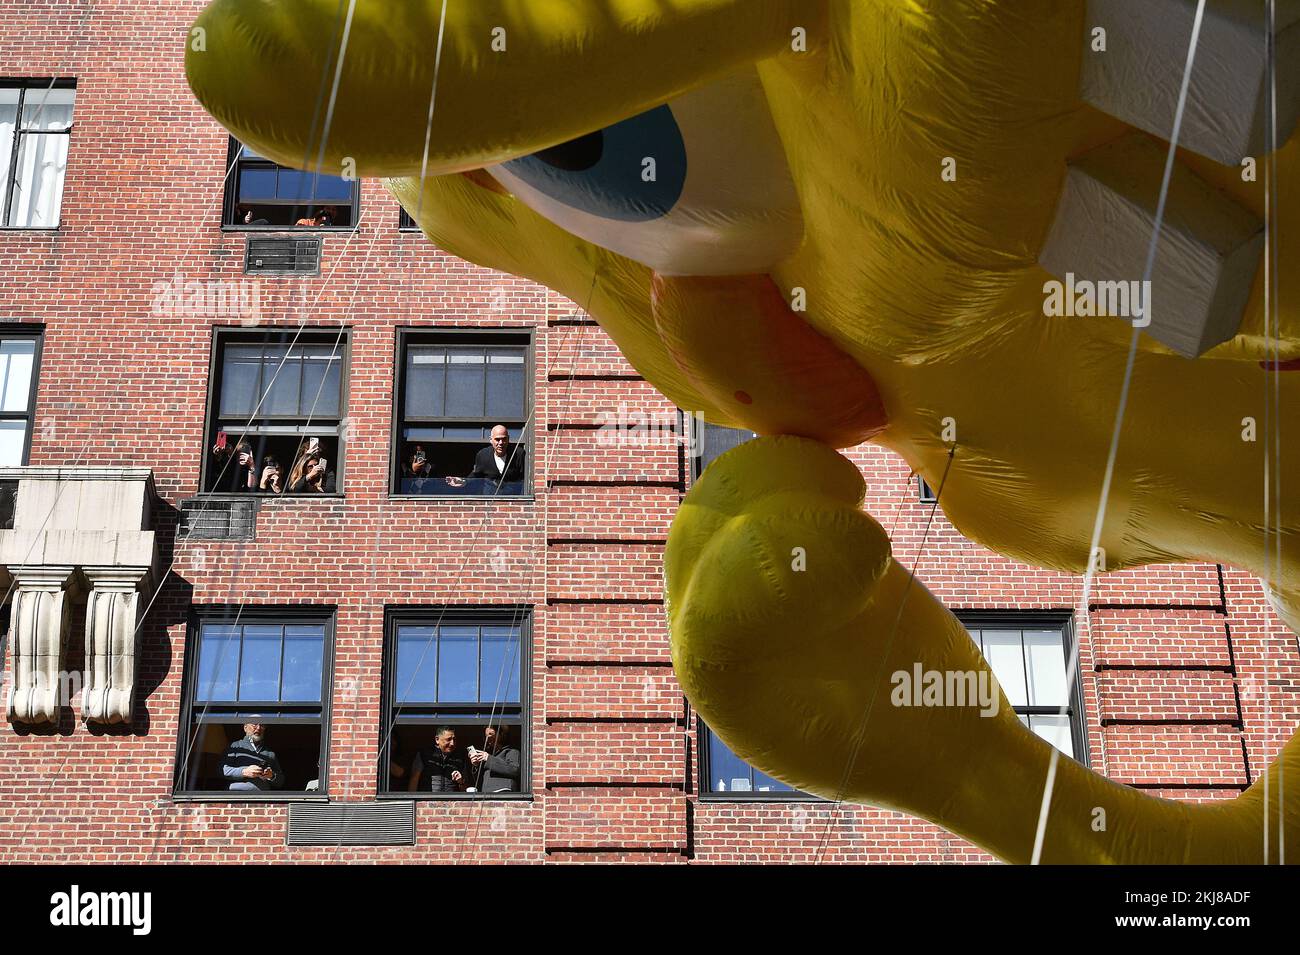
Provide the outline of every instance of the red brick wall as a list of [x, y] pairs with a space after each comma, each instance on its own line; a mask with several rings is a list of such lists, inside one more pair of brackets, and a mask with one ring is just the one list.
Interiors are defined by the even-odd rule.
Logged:
[[[262, 324], [352, 329], [345, 499], [277, 500], [263, 506], [254, 543], [178, 542], [172, 574], [144, 624], [139, 718], [129, 731], [88, 730], [68, 713], [55, 732], [0, 727], [0, 861], [518, 861], [527, 862], [990, 861], [986, 855], [927, 823], [880, 810], [806, 802], [734, 802], [697, 796], [697, 735], [670, 670], [662, 604], [660, 546], [683, 489], [683, 460], [675, 441], [634, 435], [615, 447], [597, 446], [596, 425], [640, 413], [663, 421], [674, 409], [635, 375], [599, 327], [568, 324], [574, 305], [525, 281], [472, 267], [397, 229], [398, 207], [376, 182], [365, 182], [358, 229], [326, 235], [321, 277], [260, 279]], [[89, 7], [69, 0], [0, 3], [0, 76], [76, 76], [79, 93], [59, 232], [0, 232], [0, 320], [41, 323], [46, 328], [31, 464], [147, 465], [168, 506], [197, 492], [213, 327], [226, 318], [150, 314], [156, 282], [242, 280], [243, 238], [219, 229], [227, 136], [192, 102], [180, 66], [185, 31], [200, 3], [99, 2]], [[284, 804], [189, 803], [171, 798], [188, 610], [192, 604], [245, 602], [337, 606], [328, 797], [368, 801], [376, 790], [384, 607], [411, 604], [526, 604], [535, 608], [530, 672], [532, 801], [418, 804], [418, 844], [402, 848], [288, 848]], [[1151, 568], [1101, 578], [1093, 596], [1097, 609], [1077, 626], [1091, 765], [1110, 776], [1177, 798], [1222, 798], [1247, 785], [1295, 727], [1299, 681], [1293, 637], [1277, 626], [1255, 581], [1236, 571], [1201, 566]], [[535, 501], [486, 503], [392, 500], [387, 491], [396, 330], [398, 326], [503, 325], [536, 330]], [[918, 576], [953, 609], [1071, 610], [1080, 598], [1077, 578], [1013, 564], [966, 541], [938, 515], [919, 563]], [[900, 460], [876, 447], [852, 452], [869, 479], [868, 509], [894, 532], [896, 554], [913, 566], [928, 517]], [[160, 515], [161, 536], [175, 534], [175, 514]]]

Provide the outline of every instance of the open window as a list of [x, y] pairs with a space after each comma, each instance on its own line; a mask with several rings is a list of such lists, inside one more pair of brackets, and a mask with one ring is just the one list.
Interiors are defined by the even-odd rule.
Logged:
[[[530, 611], [526, 607], [455, 608], [389, 611], [385, 644], [384, 718], [381, 727], [380, 792], [397, 795], [442, 796], [504, 795], [529, 792], [527, 765], [527, 684]], [[482, 750], [495, 757], [491, 763], [475, 764], [472, 753]], [[489, 726], [501, 736], [489, 740]], [[461, 772], [462, 780], [451, 779], [451, 772]]]
[[31, 440], [41, 340], [40, 326], [29, 327], [16, 326], [13, 330], [7, 330], [0, 334], [0, 467], [20, 466], [26, 464]]
[[349, 332], [342, 328], [316, 331], [289, 330], [251, 331], [218, 328], [214, 345], [203, 490], [207, 492], [308, 496], [341, 493], [345, 451], [344, 422]]
[[316, 229], [351, 229], [359, 218], [359, 179], [304, 171], [281, 166], [257, 154], [231, 137], [229, 148], [223, 225], [232, 228], [271, 230]]
[[[405, 330], [399, 331], [399, 360], [392, 485], [394, 493], [408, 495], [526, 496], [531, 493], [531, 462], [528, 427], [532, 397], [531, 339], [528, 332], [485, 330]], [[505, 428], [506, 442], [493, 442], [494, 430]]]
[[0, 82], [0, 227], [23, 229], [53, 229], [59, 225], [75, 98], [75, 81], [66, 79]]
[[222, 794], [234, 798], [263, 798], [326, 791], [325, 775], [328, 746], [328, 692], [331, 680], [332, 614], [313, 609], [229, 607], [200, 610], [190, 625], [176, 783], [177, 794]]

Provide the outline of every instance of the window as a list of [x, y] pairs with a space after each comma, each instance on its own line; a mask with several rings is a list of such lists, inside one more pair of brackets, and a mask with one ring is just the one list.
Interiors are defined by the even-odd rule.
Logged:
[[756, 437], [755, 432], [743, 429], [738, 429], [706, 422], [693, 416], [690, 420], [693, 430], [692, 480], [698, 480], [706, 467], [721, 454]]
[[703, 783], [701, 789], [702, 793], [733, 796], [748, 795], [765, 798], [817, 798], [794, 788], [754, 768], [735, 755], [719, 737], [701, 720], [697, 724], [701, 755], [701, 768]]
[[[241, 799], [327, 790], [325, 776], [328, 747], [328, 690], [331, 684], [332, 613], [317, 609], [291, 610], [241, 607], [204, 609], [195, 615], [186, 654], [186, 681], [177, 766], [177, 794], [223, 793]], [[246, 730], [251, 724], [262, 727], [260, 739]]]
[[411, 215], [407, 212], [405, 208], [400, 208], [399, 213], [399, 231], [421, 231], [419, 227]]
[[[531, 404], [531, 339], [528, 333], [475, 330], [471, 333], [447, 330], [430, 332], [407, 329], [399, 333], [399, 379], [397, 389], [397, 426], [394, 430], [393, 492], [410, 495], [520, 496], [531, 493], [527, 426]], [[490, 443], [497, 426], [506, 428], [508, 439], [503, 447]]]
[[237, 228], [284, 230], [298, 228], [351, 228], [356, 224], [359, 213], [358, 179], [297, 170], [279, 165], [258, 155], [232, 138], [227, 163], [229, 174], [227, 178], [223, 225]]
[[934, 490], [919, 473], [916, 477], [918, 488], [918, 495], [920, 503], [925, 503], [932, 504], [937, 502], [937, 496]]
[[[1069, 615], [989, 614], [972, 612], [958, 614], [977, 644], [1022, 723], [1067, 755], [1083, 763], [1087, 762], [1086, 738], [1080, 682], [1077, 672], [1071, 694], [1067, 697], [1066, 667], [1070, 653], [1071, 628]], [[1066, 704], [1066, 716], [1060, 716], [1062, 704]]]
[[19, 466], [26, 464], [30, 445], [39, 361], [41, 339], [38, 329], [33, 331], [0, 332], [0, 467]]
[[[527, 761], [527, 694], [529, 611], [526, 607], [458, 608], [390, 611], [385, 642], [385, 712], [381, 727], [382, 752], [379, 791], [406, 796], [412, 793], [450, 796], [528, 791]], [[487, 727], [502, 733], [494, 751], [501, 762], [490, 764], [498, 770], [486, 772], [471, 761], [471, 750], [491, 750]], [[445, 727], [453, 731], [438, 744], [437, 731]], [[451, 779], [451, 772], [461, 772], [462, 780]]]
[[349, 337], [348, 330], [247, 332], [219, 328], [214, 344], [204, 487], [205, 492], [311, 495], [341, 493], [345, 444], [343, 431]]
[[0, 83], [0, 188], [3, 192], [3, 203], [0, 207], [0, 225], [11, 228], [50, 229], [59, 225], [75, 96], [75, 82], [70, 80], [35, 80], [16, 84]]

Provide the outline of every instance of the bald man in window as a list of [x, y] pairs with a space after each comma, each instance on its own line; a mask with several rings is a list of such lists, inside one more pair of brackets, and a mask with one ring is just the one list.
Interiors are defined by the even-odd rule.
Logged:
[[492, 428], [490, 445], [478, 451], [473, 469], [467, 477], [447, 476], [446, 484], [458, 488], [464, 487], [467, 480], [480, 479], [490, 480], [497, 485], [514, 482], [523, 483], [526, 477], [526, 450], [521, 446], [511, 446], [508, 429], [503, 424]]

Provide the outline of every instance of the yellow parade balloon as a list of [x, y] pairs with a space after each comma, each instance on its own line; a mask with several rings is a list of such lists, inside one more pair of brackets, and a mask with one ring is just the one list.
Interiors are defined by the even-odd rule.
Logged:
[[[1296, 419], [1300, 407], [1299, 264], [1291, 233], [1270, 233], [1265, 221], [1298, 222], [1300, 65], [1278, 61], [1279, 126], [1266, 123], [1263, 25], [1242, 5], [1212, 5], [1202, 19], [1147, 0], [362, 0], [216, 0], [197, 19], [207, 42], [185, 58], [191, 88], [210, 113], [259, 154], [293, 167], [382, 177], [432, 241], [460, 257], [537, 281], [584, 305], [640, 373], [680, 407], [766, 436], [718, 459], [686, 498], [669, 537], [666, 573], [674, 668], [693, 705], [731, 748], [763, 771], [804, 790], [902, 810], [929, 819], [1011, 861], [1031, 861], [1052, 749], [1022, 726], [1004, 698], [992, 716], [970, 707], [913, 707], [891, 700], [893, 672], [989, 673], [963, 626], [891, 558], [889, 540], [862, 508], [862, 477], [836, 450], [871, 439], [900, 454], [941, 493], [942, 510], [963, 535], [1019, 562], [1081, 574], [1087, 566], [1123, 383], [1131, 381], [1098, 541], [1108, 571], [1161, 562], [1226, 562], [1264, 577], [1281, 618], [1300, 627], [1300, 568], [1292, 480], [1268, 520], [1282, 541], [1279, 568], [1265, 559], [1264, 440], [1242, 440], [1245, 421]], [[1265, 861], [1263, 781], [1232, 801], [1192, 806], [1148, 797], [1060, 758], [1040, 851], [1047, 862], [1258, 862]], [[1271, 826], [1297, 831], [1300, 786], [1272, 786]], [[1293, 739], [1269, 773], [1299, 778], [1300, 743]], [[1295, 442], [1281, 442], [1281, 470], [1295, 474]], [[790, 548], [806, 549], [807, 570], [790, 569]]]

